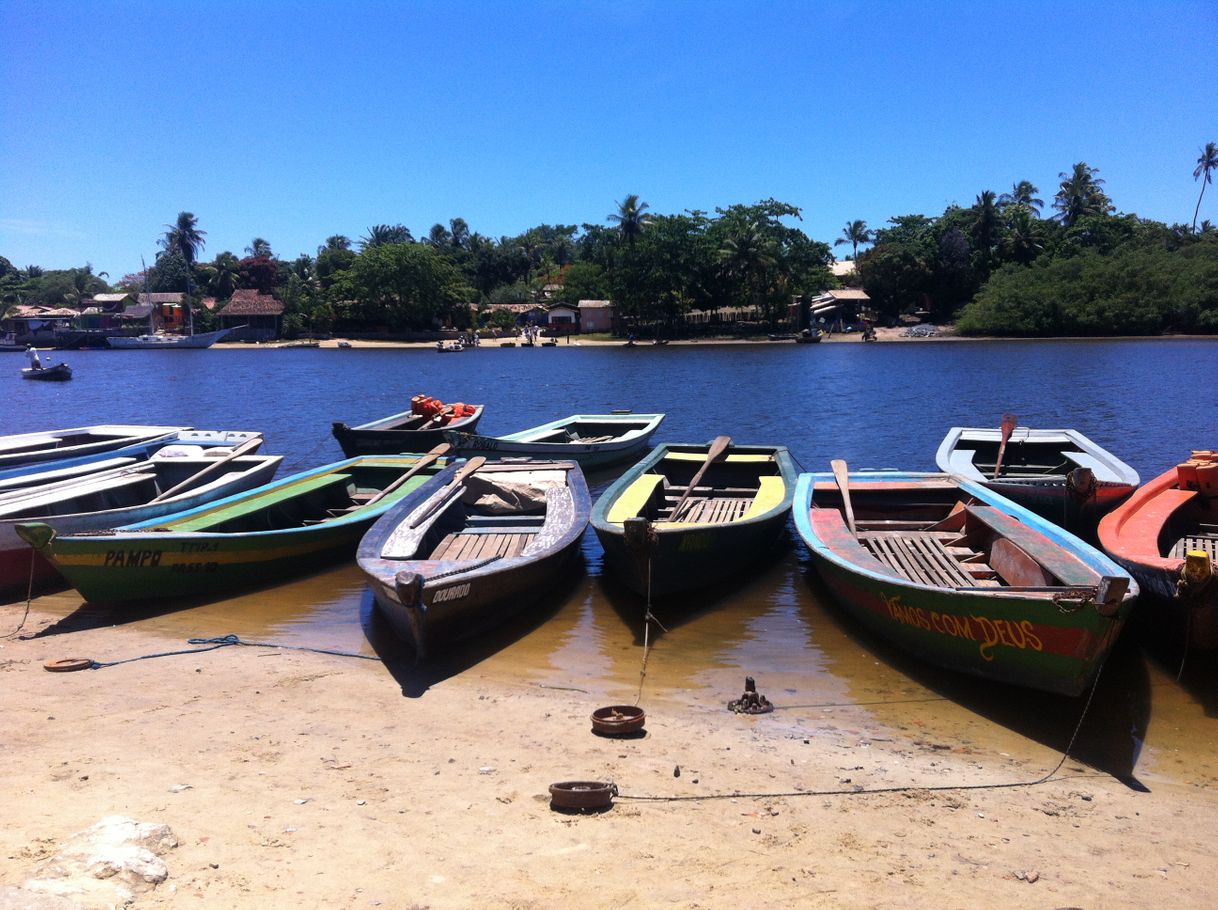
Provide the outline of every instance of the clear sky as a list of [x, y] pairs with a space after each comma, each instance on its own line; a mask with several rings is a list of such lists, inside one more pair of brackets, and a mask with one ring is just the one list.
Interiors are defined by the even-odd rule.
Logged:
[[[540, 223], [604, 223], [618, 200], [635, 192], [659, 214], [775, 198], [802, 207], [806, 233], [830, 243], [853, 218], [875, 227], [902, 213], [939, 214], [952, 201], [968, 206], [982, 190], [1006, 191], [1020, 179], [1031, 179], [1049, 205], [1061, 173], [1080, 160], [1097, 167], [1118, 210], [1170, 222], [1191, 222], [1199, 186], [1191, 174], [1204, 142], [1218, 140], [1218, 1], [1088, 3], [966, 0], [748, 2], [475, 0], [438, 2], [158, 0], [0, 0], [0, 253], [20, 267], [69, 268], [89, 262], [115, 279], [154, 258], [165, 225], [187, 209], [208, 233], [203, 258], [244, 250], [257, 235], [284, 258], [312, 252], [332, 233], [359, 239], [373, 223], [403, 223], [418, 236], [456, 216], [489, 237], [516, 234]], [[1217, 186], [1208, 192], [1201, 216], [1218, 222]]]

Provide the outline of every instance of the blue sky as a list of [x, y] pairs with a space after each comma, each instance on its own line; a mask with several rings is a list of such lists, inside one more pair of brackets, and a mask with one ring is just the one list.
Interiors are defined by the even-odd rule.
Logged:
[[[849, 219], [862, 218], [874, 227], [901, 213], [939, 214], [952, 201], [968, 206], [979, 192], [1031, 179], [1049, 204], [1061, 173], [1081, 159], [1098, 168], [1118, 209], [1169, 222], [1190, 222], [1199, 187], [1191, 173], [1204, 142], [1218, 140], [1218, 2], [1192, 2], [672, 2], [238, 2], [0, 0], [0, 253], [18, 265], [69, 268], [88, 262], [116, 278], [153, 259], [164, 225], [189, 209], [208, 233], [205, 259], [265, 237], [282, 258], [313, 252], [332, 233], [359, 239], [373, 223], [404, 223], [418, 235], [458, 215], [489, 237], [515, 234], [539, 223], [604, 223], [617, 201], [635, 192], [660, 214], [775, 198], [802, 207], [807, 234], [830, 243]], [[1218, 187], [1208, 190], [1202, 215], [1218, 222]]]

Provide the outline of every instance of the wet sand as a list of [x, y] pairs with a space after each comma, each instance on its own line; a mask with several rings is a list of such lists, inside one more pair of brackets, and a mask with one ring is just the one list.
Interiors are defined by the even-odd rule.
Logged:
[[[7, 823], [0, 831], [1, 884], [16, 885], [66, 837], [111, 813], [170, 825], [181, 844], [165, 857], [171, 877], [136, 905], [411, 907], [1067, 907], [1209, 907], [1218, 773], [1214, 662], [1189, 661], [1183, 682], [1129, 637], [1109, 662], [1071, 756], [1047, 782], [1078, 721], [1084, 702], [997, 687], [930, 670], [862, 635], [830, 605], [790, 553], [733, 590], [655, 606], [668, 631], [656, 636], [642, 684], [642, 604], [604, 579], [579, 572], [521, 621], [434, 666], [418, 668], [379, 622], [353, 566], [215, 603], [158, 605], [123, 612], [84, 607], [70, 592], [36, 598], [19, 637], [0, 639]], [[185, 639], [231, 633], [242, 639], [349, 652], [369, 659], [259, 646], [234, 646], [74, 673], [45, 673], [43, 662], [82, 655], [103, 662], [189, 648]], [[548, 785], [574, 779], [615, 781], [621, 795], [606, 813], [567, 816], [549, 808]], [[591, 734], [588, 714], [598, 706], [640, 699], [648, 720], [643, 737], [616, 741]], [[730, 714], [724, 704], [740, 694], [747, 673], [778, 708], [758, 718]], [[18, 627], [25, 602], [0, 608], [1, 635]]]

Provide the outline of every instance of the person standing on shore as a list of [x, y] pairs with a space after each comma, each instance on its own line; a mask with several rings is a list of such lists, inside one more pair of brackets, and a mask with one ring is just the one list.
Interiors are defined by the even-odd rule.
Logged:
[[42, 365], [36, 348], [31, 345], [27, 345], [26, 356], [29, 361], [31, 369], [38, 370], [42, 370]]

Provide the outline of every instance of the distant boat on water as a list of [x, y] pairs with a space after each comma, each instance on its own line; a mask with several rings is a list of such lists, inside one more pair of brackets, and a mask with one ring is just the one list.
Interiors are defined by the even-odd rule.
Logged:
[[201, 349], [207, 348], [219, 341], [232, 330], [227, 328], [211, 332], [186, 335], [181, 335], [160, 333], [135, 336], [109, 336], [106, 340], [109, 347], [117, 349]]

